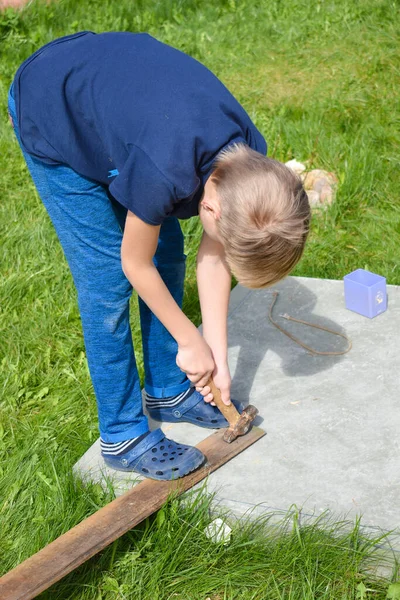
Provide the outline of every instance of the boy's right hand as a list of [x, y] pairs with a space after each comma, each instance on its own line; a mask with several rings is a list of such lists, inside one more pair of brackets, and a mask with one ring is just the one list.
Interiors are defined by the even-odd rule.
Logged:
[[178, 346], [178, 351], [176, 359], [176, 363], [181, 370], [185, 372], [189, 380], [197, 386], [204, 387], [209, 380], [211, 375], [214, 371], [215, 365], [211, 350], [207, 343], [199, 333], [190, 343]]

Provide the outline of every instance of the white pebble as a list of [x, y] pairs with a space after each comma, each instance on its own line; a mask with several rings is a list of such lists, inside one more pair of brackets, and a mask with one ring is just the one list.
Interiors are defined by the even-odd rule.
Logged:
[[205, 528], [204, 532], [207, 538], [216, 543], [223, 541], [225, 546], [229, 543], [231, 539], [231, 532], [232, 530], [222, 519], [218, 518], [213, 521]]
[[306, 169], [305, 165], [304, 165], [296, 160], [297, 159], [293, 159], [285, 163], [285, 165], [298, 174], [301, 174]]

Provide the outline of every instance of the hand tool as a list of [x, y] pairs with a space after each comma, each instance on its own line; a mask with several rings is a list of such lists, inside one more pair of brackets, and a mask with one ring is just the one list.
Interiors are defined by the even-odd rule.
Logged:
[[252, 422], [258, 413], [258, 409], [252, 405], [248, 405], [240, 415], [233, 404], [227, 405], [222, 401], [220, 390], [216, 386], [212, 378], [211, 377], [207, 384], [210, 388], [216, 405], [222, 413], [229, 423], [229, 428], [226, 429], [223, 436], [224, 441], [230, 443], [236, 439], [237, 437], [245, 434], [249, 431]]

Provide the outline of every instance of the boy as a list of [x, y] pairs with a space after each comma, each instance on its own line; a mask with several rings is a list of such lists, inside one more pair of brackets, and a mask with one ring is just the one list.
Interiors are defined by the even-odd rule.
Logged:
[[[207, 383], [211, 374], [227, 405], [230, 401], [230, 378], [227, 360], [227, 314], [232, 272], [244, 286], [261, 288], [283, 279], [300, 259], [308, 231], [309, 205], [300, 181], [285, 165], [265, 157], [266, 142], [245, 111], [220, 81], [202, 63], [146, 34], [83, 32], [55, 40], [37, 51], [19, 67], [9, 94], [9, 113], [34, 183], [54, 225], [72, 273], [77, 291], [89, 369], [97, 400], [102, 456], [111, 468], [134, 471], [156, 479], [170, 479], [183, 476], [201, 465], [205, 458], [198, 449], [168, 440], [160, 429], [150, 432], [143, 410], [129, 322], [129, 300], [133, 286], [139, 297], [145, 372], [145, 400], [149, 414], [157, 420], [173, 422], [186, 421], [214, 429], [228, 424], [215, 406]], [[178, 221], [199, 214], [204, 231], [197, 258], [197, 275], [203, 325], [203, 337], [181, 310], [185, 267], [182, 232]]]

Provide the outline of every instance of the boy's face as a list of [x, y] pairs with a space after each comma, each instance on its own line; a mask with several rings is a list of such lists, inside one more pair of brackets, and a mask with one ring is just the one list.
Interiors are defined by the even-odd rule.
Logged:
[[209, 177], [204, 187], [204, 191], [201, 199], [199, 203], [199, 217], [204, 230], [211, 239], [221, 242], [218, 229], [218, 221], [221, 214], [220, 201], [211, 177]]

